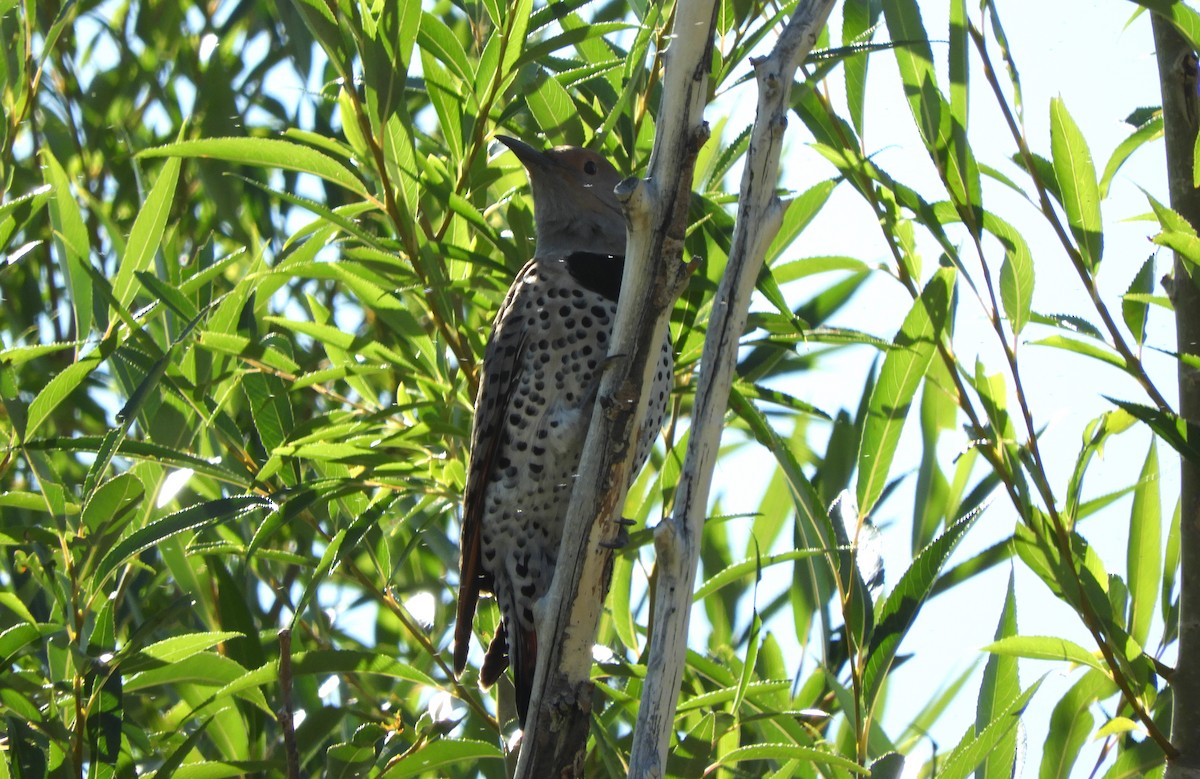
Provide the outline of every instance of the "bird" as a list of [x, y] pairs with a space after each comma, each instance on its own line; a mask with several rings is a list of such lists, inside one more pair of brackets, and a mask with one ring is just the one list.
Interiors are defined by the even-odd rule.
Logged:
[[[465, 671], [480, 594], [493, 593], [502, 616], [478, 673], [481, 686], [490, 687], [511, 664], [519, 723], [525, 723], [539, 648], [534, 606], [550, 589], [571, 494], [609, 346], [624, 267], [626, 220], [614, 192], [621, 176], [606, 158], [586, 148], [562, 146], [543, 151], [510, 136], [496, 135], [524, 166], [531, 184], [535, 227], [535, 254], [515, 278], [494, 321], [483, 359], [471, 437], [461, 528], [460, 574], [453, 657], [456, 677]], [[636, 448], [632, 478], [643, 466], [663, 424], [673, 379], [674, 361], [669, 333], [664, 338]]]

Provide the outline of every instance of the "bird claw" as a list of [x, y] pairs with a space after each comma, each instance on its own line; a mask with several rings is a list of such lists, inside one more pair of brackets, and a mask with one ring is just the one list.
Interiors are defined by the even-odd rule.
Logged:
[[598, 372], [602, 373], [613, 365], [617, 361], [628, 356], [623, 353], [609, 353], [601, 361], [598, 368]]
[[607, 549], [614, 550], [620, 550], [626, 547], [629, 542], [629, 534], [627, 528], [636, 524], [636, 520], [625, 518], [619, 518], [612, 521], [618, 525], [618, 532], [616, 537], [611, 541], [601, 541], [600, 546]]
[[604, 372], [610, 368], [617, 360], [626, 356], [623, 354], [607, 354], [600, 362], [595, 371], [592, 385], [581, 406], [583, 408], [590, 408], [595, 404]]

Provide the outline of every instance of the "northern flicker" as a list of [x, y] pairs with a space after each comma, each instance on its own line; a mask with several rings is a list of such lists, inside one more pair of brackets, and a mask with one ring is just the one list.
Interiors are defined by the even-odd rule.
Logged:
[[[563, 527], [609, 343], [623, 273], [626, 232], [624, 217], [613, 191], [620, 178], [615, 168], [601, 156], [583, 148], [563, 147], [541, 152], [514, 138], [497, 136], [524, 164], [531, 184], [536, 228], [536, 252], [515, 279], [494, 322], [484, 358], [471, 439], [470, 463], [464, 499], [454, 665], [457, 674], [465, 668], [478, 598], [483, 591], [494, 593], [502, 618], [480, 670], [480, 682], [490, 685], [512, 664], [518, 714], [522, 725], [527, 713], [539, 643], [534, 606], [548, 591], [556, 564]], [[637, 446], [634, 473], [640, 470], [662, 425], [672, 380], [673, 358], [669, 337], [664, 340]]]

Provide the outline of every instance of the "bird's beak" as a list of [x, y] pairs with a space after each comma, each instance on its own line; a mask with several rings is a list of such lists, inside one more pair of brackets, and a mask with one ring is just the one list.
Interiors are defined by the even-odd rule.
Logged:
[[510, 149], [528, 170], [544, 170], [550, 166], [550, 160], [544, 153], [513, 137], [497, 134], [496, 139]]

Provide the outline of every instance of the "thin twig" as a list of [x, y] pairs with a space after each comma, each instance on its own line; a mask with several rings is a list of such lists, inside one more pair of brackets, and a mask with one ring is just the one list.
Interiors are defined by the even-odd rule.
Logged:
[[[1048, 193], [1036, 170], [1031, 152], [1003, 94], [990, 60], [982, 33], [972, 24], [969, 31], [983, 64], [984, 72], [1037, 190], [1043, 213], [1059, 238], [1113, 341], [1113, 345], [1126, 361], [1127, 368], [1161, 410], [1170, 412], [1170, 407], [1145, 372], [1141, 363], [1128, 347], [1099, 296], [1092, 274], [1088, 270], [1078, 250], [1071, 241], [1050, 202]], [[1054, 502], [1040, 457], [1036, 450], [1036, 437], [1031, 435], [1031, 450], [1034, 454], [1036, 467], [1030, 470], [1050, 518], [1057, 550], [1070, 573], [1077, 591], [1076, 609], [1100, 650], [1124, 699], [1152, 738], [1169, 758], [1178, 753], [1144, 706], [1132, 683], [1126, 676], [1102, 624], [1088, 599], [1082, 577], [1074, 562], [1075, 555], [1071, 543], [1071, 533]], [[1022, 398], [1021, 405], [1027, 424], [1033, 423]]]
[[295, 733], [292, 695], [291, 630], [283, 627], [278, 634], [280, 651], [279, 676], [281, 691], [281, 703], [278, 715], [283, 734], [283, 737], [288, 779], [299, 779], [299, 756]]

